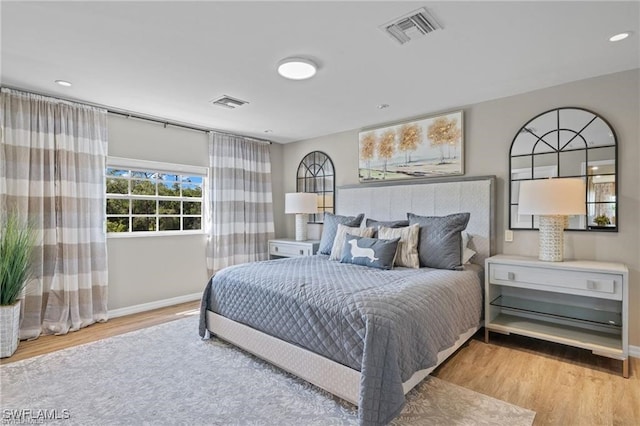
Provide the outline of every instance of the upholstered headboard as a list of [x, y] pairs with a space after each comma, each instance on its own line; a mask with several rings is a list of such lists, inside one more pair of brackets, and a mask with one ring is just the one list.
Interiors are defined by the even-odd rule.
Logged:
[[466, 230], [472, 237], [469, 247], [477, 252], [471, 262], [484, 266], [484, 260], [494, 253], [494, 221], [495, 176], [438, 179], [415, 182], [369, 184], [344, 186], [338, 188], [336, 196], [336, 213], [343, 215], [355, 215], [363, 212], [366, 218], [373, 218], [379, 220], [389, 220], [406, 219], [407, 212], [428, 216], [441, 216], [461, 212], [470, 212], [470, 219]]

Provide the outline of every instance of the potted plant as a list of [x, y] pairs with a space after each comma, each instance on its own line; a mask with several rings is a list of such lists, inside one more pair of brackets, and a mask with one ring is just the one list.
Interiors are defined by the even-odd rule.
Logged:
[[599, 215], [594, 218], [594, 224], [595, 222], [597, 226], [603, 227], [610, 224], [611, 223], [609, 217], [605, 215]]
[[35, 230], [25, 220], [21, 220], [16, 213], [8, 213], [2, 222], [0, 228], [0, 358], [11, 356], [17, 348], [19, 337], [20, 297], [28, 281], [31, 271], [31, 257], [35, 242]]

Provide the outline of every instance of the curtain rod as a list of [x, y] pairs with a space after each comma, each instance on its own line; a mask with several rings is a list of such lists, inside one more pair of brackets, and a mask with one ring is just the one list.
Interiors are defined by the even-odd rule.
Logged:
[[66, 98], [55, 95], [27, 90], [17, 87], [3, 85], [0, 87], [20, 91], [31, 94], [50, 97], [68, 102], [80, 103], [89, 106], [104, 109], [110, 114], [116, 115], [163, 124], [165, 128], [168, 126], [184, 128], [190, 130], [225, 135], [242, 137], [246, 139], [261, 143], [272, 144], [273, 142], [269, 140], [258, 138], [222, 131], [215, 129], [195, 126], [152, 116], [147, 116], [131, 112], [126, 110], [116, 109], [105, 105], [88, 102], [71, 98]]
[[185, 124], [150, 116], [141, 115], [122, 110], [118, 110], [106, 108], [109, 114], [123, 116], [127, 118], [133, 118], [162, 124], [166, 127], [168, 126], [184, 128], [189, 130], [205, 132], [206, 133], [213, 133], [217, 134], [241, 137], [249, 140], [261, 143], [272, 144], [272, 141], [228, 132], [224, 132], [219, 130]]

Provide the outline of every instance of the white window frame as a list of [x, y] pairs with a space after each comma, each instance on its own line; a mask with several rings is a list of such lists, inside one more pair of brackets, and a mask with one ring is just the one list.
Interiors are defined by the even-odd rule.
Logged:
[[[141, 216], [156, 216], [156, 226], [161, 215], [158, 214], [158, 201], [198, 201], [202, 203], [200, 215], [184, 215], [181, 210], [180, 215], [166, 215], [170, 217], [179, 217], [182, 227], [183, 217], [201, 217], [201, 229], [197, 230], [139, 231], [133, 232], [131, 225], [128, 232], [106, 232], [108, 238], [121, 238], [186, 235], [200, 235], [206, 233], [206, 219], [208, 215], [208, 192], [209, 168], [200, 166], [152, 161], [108, 156], [104, 173], [107, 178], [106, 173], [108, 168], [117, 169], [146, 171], [155, 173], [198, 176], [202, 176], [202, 198], [166, 196], [157, 195], [157, 185], [155, 195], [120, 194], [110, 194], [105, 192], [105, 212], [106, 210], [106, 199], [147, 200], [156, 200], [156, 215], [134, 215], [131, 210], [132, 202], [127, 216], [131, 218]], [[126, 215], [107, 215], [107, 217], [114, 216], [122, 217]], [[128, 176], [129, 181], [134, 180]]]

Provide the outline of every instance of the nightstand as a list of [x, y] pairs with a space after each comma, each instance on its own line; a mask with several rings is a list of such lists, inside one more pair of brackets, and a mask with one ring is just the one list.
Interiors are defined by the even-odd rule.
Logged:
[[623, 377], [629, 378], [628, 341], [628, 270], [625, 265], [617, 263], [585, 261], [546, 262], [528, 257], [498, 255], [486, 259], [485, 278], [485, 342], [489, 342], [489, 331], [507, 334], [512, 333], [591, 350], [595, 354], [623, 361]]
[[272, 240], [269, 240], [269, 255], [271, 259], [283, 257], [311, 256], [316, 254], [320, 243], [318, 240], [313, 240], [297, 241], [294, 239], [276, 239]]

